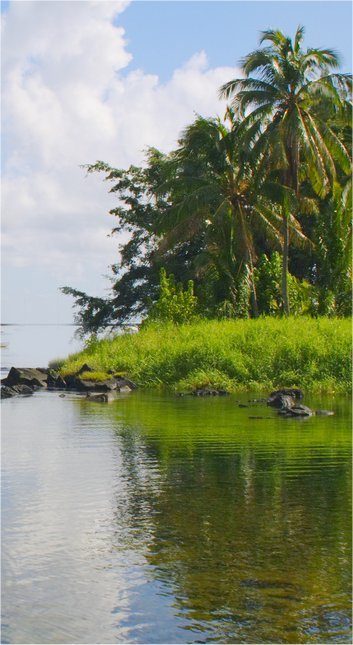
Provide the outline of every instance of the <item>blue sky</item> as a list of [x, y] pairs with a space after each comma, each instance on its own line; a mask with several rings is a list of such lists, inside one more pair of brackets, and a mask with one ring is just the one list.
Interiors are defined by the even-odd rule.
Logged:
[[258, 33], [267, 28], [278, 28], [292, 36], [299, 23], [305, 26], [307, 43], [314, 47], [330, 47], [338, 49], [342, 55], [345, 71], [351, 71], [352, 49], [352, 6], [350, 2], [290, 1], [202, 1], [172, 1], [167, 2], [163, 1], [141, 1], [133, 2], [122, 15], [120, 22], [126, 29], [128, 38], [128, 46], [135, 56], [126, 71], [138, 66], [148, 73], [158, 73], [162, 81], [168, 80], [174, 68], [188, 60], [195, 51], [206, 49], [211, 67], [237, 64], [244, 55], [258, 46]]
[[107, 237], [115, 222], [107, 212], [116, 205], [101, 177], [86, 176], [80, 165], [102, 159], [118, 167], [141, 163], [146, 146], [153, 145], [167, 152], [174, 146], [180, 132], [193, 118], [195, 112], [208, 116], [225, 113], [225, 104], [218, 101], [218, 87], [239, 74], [239, 59], [258, 46], [259, 32], [272, 26], [293, 35], [299, 23], [306, 27], [306, 46], [330, 47], [339, 51], [343, 59], [342, 71], [351, 71], [351, 29], [352, 7], [350, 2], [276, 2], [134, 1], [96, 2], [92, 1], [12, 0], [2, 4], [2, 122], [3, 136], [2, 221], [2, 322], [72, 322], [72, 300], [60, 293], [59, 286], [70, 285], [94, 295], [105, 295], [110, 285], [105, 276], [118, 256], [118, 239]]

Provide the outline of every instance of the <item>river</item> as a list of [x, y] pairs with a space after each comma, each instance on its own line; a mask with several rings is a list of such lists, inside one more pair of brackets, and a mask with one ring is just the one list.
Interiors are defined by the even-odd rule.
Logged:
[[323, 402], [336, 410], [336, 417], [297, 420], [277, 418], [271, 410], [260, 409], [265, 419], [249, 420], [251, 408], [240, 408], [234, 398], [205, 400], [133, 393], [108, 406], [91, 403], [72, 393], [61, 399], [58, 393], [40, 393], [28, 398], [3, 401], [3, 503], [3, 641], [7, 643], [83, 643], [292, 642], [349, 642], [350, 598], [350, 442], [348, 402], [342, 399]]
[[2, 401], [2, 643], [327, 643], [351, 642], [350, 622], [351, 612], [351, 401], [345, 397], [318, 398], [307, 396], [304, 402], [313, 407], [334, 409], [335, 417], [314, 417], [303, 420], [279, 418], [273, 410], [257, 404], [242, 408], [253, 395], [212, 398], [178, 397], [135, 391], [108, 405], [89, 402], [75, 393], [39, 392], [30, 397]]

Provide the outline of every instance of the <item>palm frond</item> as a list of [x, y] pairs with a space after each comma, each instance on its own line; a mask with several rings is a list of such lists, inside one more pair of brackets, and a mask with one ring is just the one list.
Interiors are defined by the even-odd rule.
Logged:
[[297, 30], [296, 31], [294, 43], [294, 53], [297, 57], [300, 51], [300, 47], [304, 37], [305, 29], [303, 26], [298, 26]]

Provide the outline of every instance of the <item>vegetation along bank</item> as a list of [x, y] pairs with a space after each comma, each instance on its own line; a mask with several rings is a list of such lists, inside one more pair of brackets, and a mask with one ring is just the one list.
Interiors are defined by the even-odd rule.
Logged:
[[208, 320], [196, 319], [192, 322], [179, 325], [169, 322], [152, 322], [143, 326], [138, 333], [122, 335], [100, 340], [93, 338], [87, 342], [84, 351], [72, 355], [61, 365], [60, 372], [62, 376], [76, 372], [86, 363], [100, 373], [102, 379], [106, 379], [108, 372], [125, 376], [144, 388], [157, 387], [180, 391], [189, 391], [197, 388], [210, 387], [234, 392], [241, 389], [268, 390], [283, 386], [304, 388], [311, 391], [336, 392], [349, 392], [351, 385], [351, 319], [311, 318], [307, 317], [282, 319], [267, 317], [247, 320]]
[[[182, 390], [206, 386], [233, 391], [240, 388], [304, 387], [311, 390], [348, 391], [351, 383], [352, 241], [352, 76], [341, 71], [340, 57], [333, 49], [304, 47], [304, 28], [299, 26], [292, 40], [276, 28], [261, 33], [260, 46], [241, 61], [241, 77], [228, 80], [218, 91], [228, 103], [224, 118], [198, 115], [182, 132], [175, 149], [167, 153], [150, 146], [142, 165], [118, 169], [103, 161], [84, 166], [89, 173], [101, 173], [118, 201], [110, 212], [115, 218], [112, 234], [119, 234], [120, 246], [116, 264], [112, 266], [111, 287], [107, 298], [95, 297], [66, 285], [61, 291], [73, 297], [81, 337], [89, 337], [84, 351], [64, 362], [62, 375], [73, 373], [86, 363], [106, 376], [106, 372], [121, 372], [143, 387], [165, 386]], [[139, 333], [99, 341], [96, 336], [124, 323], [143, 320]]]

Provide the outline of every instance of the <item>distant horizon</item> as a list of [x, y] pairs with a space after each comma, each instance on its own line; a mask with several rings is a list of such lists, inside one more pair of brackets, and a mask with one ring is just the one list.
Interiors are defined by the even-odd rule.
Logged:
[[6, 323], [0, 322], [0, 326], [79, 326], [78, 323], [57, 323], [53, 322], [47, 323], [36, 323], [38, 322], [30, 323]]

